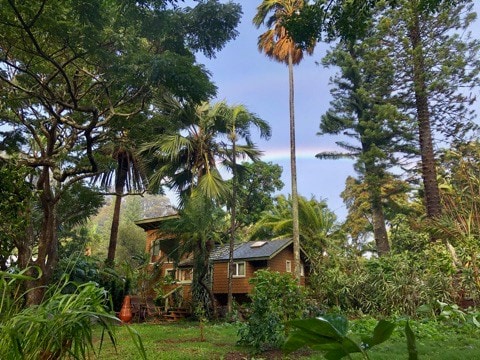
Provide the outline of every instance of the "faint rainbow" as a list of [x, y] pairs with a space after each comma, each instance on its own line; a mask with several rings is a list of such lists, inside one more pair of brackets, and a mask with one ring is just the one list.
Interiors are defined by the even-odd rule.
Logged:
[[[274, 148], [272, 149], [267, 149], [263, 150], [262, 161], [285, 161], [290, 159], [290, 148]], [[317, 160], [315, 155], [322, 152], [331, 152], [336, 150], [332, 147], [333, 148], [305, 147], [301, 147], [296, 149], [296, 158], [300, 160]]]

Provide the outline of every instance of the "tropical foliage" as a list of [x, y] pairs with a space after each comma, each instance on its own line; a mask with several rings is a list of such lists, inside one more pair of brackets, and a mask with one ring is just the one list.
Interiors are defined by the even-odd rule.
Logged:
[[277, 348], [282, 345], [289, 330], [286, 321], [302, 317], [305, 306], [305, 295], [302, 288], [298, 287], [291, 275], [263, 270], [259, 270], [249, 282], [254, 286], [254, 290], [251, 296], [251, 304], [249, 308], [250, 312], [247, 320], [239, 330], [240, 339], [238, 343], [252, 346], [257, 351], [273, 348]]
[[[334, 245], [336, 239], [339, 239], [339, 229], [336, 223], [336, 217], [334, 213], [330, 211], [324, 201], [317, 201], [314, 197], [309, 200], [303, 197], [299, 197], [299, 213], [300, 235], [300, 241], [302, 248], [306, 251], [308, 256], [316, 263], [320, 260], [324, 253], [329, 251], [329, 247]], [[270, 210], [265, 211], [254, 227], [252, 238], [256, 239], [269, 238], [277, 239], [282, 238], [291, 238], [293, 233], [292, 226], [293, 221], [291, 215], [292, 200], [282, 195], [275, 198], [274, 207]]]
[[[0, 350], [3, 356], [9, 359], [59, 359], [67, 357], [74, 357], [80, 359], [88, 359], [100, 351], [93, 342], [93, 324], [98, 324], [105, 332], [109, 340], [115, 343], [115, 325], [119, 320], [108, 309], [108, 294], [94, 283], [90, 282], [76, 286], [65, 279], [56, 287], [52, 287], [46, 295], [46, 300], [37, 306], [22, 308], [23, 295], [21, 291], [23, 282], [30, 279], [23, 273], [11, 274], [0, 272], [0, 290], [2, 297], [0, 304]], [[136, 333], [132, 332], [132, 340], [138, 345], [139, 355], [145, 359], [145, 353], [141, 340]], [[76, 288], [73, 293], [64, 294], [64, 288], [72, 285]]]
[[[297, 328], [286, 344], [291, 349], [306, 345], [324, 351], [327, 358], [341, 358], [356, 352], [368, 359], [367, 347], [380, 344], [392, 333], [392, 324], [382, 321], [360, 345], [349, 335], [346, 317], [325, 315], [334, 311], [353, 316], [407, 317], [480, 328], [475, 310], [466, 308], [480, 303], [479, 239], [480, 235], [480, 151], [475, 94], [480, 86], [480, 41], [469, 36], [474, 17], [471, 0], [362, 0], [346, 1], [260, 0], [253, 23], [267, 28], [258, 39], [257, 48], [270, 58], [288, 66], [291, 195], [274, 194], [282, 189], [281, 166], [259, 161], [262, 151], [255, 145], [254, 134], [267, 140], [271, 135], [270, 125], [243, 105], [231, 105], [226, 101], [212, 102], [217, 90], [197, 53], [211, 58], [236, 36], [242, 8], [233, 2], [196, 1], [190, 6], [175, 0], [127, 1], [0, 1], [0, 308], [0, 354], [13, 359], [91, 358], [98, 354], [92, 328], [99, 327], [115, 344], [113, 328], [118, 321], [113, 314], [127, 291], [145, 293], [145, 287], [152, 288], [158, 274], [146, 272], [151, 266], [144, 250], [145, 234], [133, 222], [144, 215], [140, 195], [171, 190], [178, 195], [178, 209], [160, 200], [153, 218], [177, 211], [179, 215], [166, 220], [164, 230], [177, 237], [180, 244], [171, 255], [177, 264], [186, 254], [194, 267], [192, 283], [193, 307], [199, 319], [216, 318], [219, 312], [212, 288], [210, 255], [216, 244], [230, 243], [228, 313], [233, 314], [232, 274], [234, 244], [249, 239], [293, 238], [296, 277], [259, 270], [251, 281], [254, 288], [249, 306], [237, 312], [246, 318], [239, 331], [240, 342], [258, 351], [281, 347], [292, 328]], [[338, 136], [338, 149], [317, 154], [322, 159], [354, 158], [357, 176], [347, 178], [342, 196], [349, 215], [341, 222], [324, 200], [299, 196], [297, 186], [293, 67], [311, 52], [319, 39], [336, 42], [321, 62], [339, 72], [331, 78], [331, 103], [320, 121], [320, 135]], [[300, 248], [305, 252], [308, 293], [299, 288]], [[410, 358], [416, 358], [413, 329], [405, 327], [405, 336], [410, 345]], [[308, 313], [322, 318], [297, 320]], [[144, 357], [141, 340], [132, 337]], [[138, 196], [125, 202], [123, 196], [134, 193]]]

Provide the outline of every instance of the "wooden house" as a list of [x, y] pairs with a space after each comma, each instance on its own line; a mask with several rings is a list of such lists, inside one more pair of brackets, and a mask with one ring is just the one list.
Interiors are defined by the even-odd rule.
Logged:
[[[249, 280], [254, 276], [256, 271], [262, 269], [267, 269], [283, 273], [290, 273], [294, 275], [293, 239], [277, 239], [279, 240], [261, 241], [253, 241], [236, 244], [233, 252], [234, 269], [232, 280], [232, 293], [236, 301], [240, 303], [248, 300], [247, 296], [252, 290]], [[216, 248], [211, 254], [210, 259], [213, 266], [213, 292], [220, 304], [226, 304], [227, 300], [228, 286], [229, 245], [224, 245]], [[301, 256], [302, 260], [300, 269], [302, 286], [305, 284], [305, 268], [304, 263], [305, 257]]]
[[[275, 240], [253, 241], [236, 244], [234, 248], [234, 272], [232, 278], [232, 292], [235, 299], [239, 304], [248, 301], [248, 295], [252, 289], [249, 281], [258, 269], [268, 269], [282, 273], [290, 273], [294, 276], [294, 267], [293, 244], [292, 239], [279, 239]], [[160, 276], [166, 279], [164, 293], [169, 295], [169, 291], [181, 291], [183, 299], [187, 302], [191, 299], [190, 288], [193, 272], [193, 262], [190, 254], [188, 254], [175, 264], [173, 260], [175, 252], [179, 249], [179, 242], [172, 236], [164, 233], [160, 230], [162, 221], [173, 216], [136, 221], [136, 224], [144, 229], [147, 235], [146, 244], [146, 252], [150, 254], [151, 265], [158, 263]], [[227, 301], [228, 287], [228, 273], [229, 249], [228, 245], [218, 245], [212, 252], [210, 258], [213, 292], [220, 305], [225, 305]], [[305, 254], [301, 251], [301, 284], [304, 285], [306, 277]]]

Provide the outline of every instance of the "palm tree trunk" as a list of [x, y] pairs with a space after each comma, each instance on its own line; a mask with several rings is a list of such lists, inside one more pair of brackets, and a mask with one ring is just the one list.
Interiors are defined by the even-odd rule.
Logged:
[[436, 164], [434, 154], [428, 100], [427, 88], [425, 78], [425, 66], [423, 48], [420, 32], [420, 21], [418, 12], [414, 12], [412, 20], [409, 26], [409, 37], [413, 53], [413, 73], [415, 100], [419, 130], [419, 138], [421, 154], [422, 168], [422, 174], [424, 186], [427, 215], [430, 219], [438, 217], [441, 213], [441, 203], [437, 179]]
[[295, 125], [294, 96], [294, 84], [293, 63], [292, 54], [290, 50], [288, 59], [289, 79], [289, 101], [290, 123], [290, 150], [291, 180], [292, 202], [293, 237], [294, 265], [295, 270], [294, 271], [296, 278], [299, 284], [301, 277], [300, 264], [300, 250], [299, 227], [298, 193], [297, 188], [296, 154]]
[[233, 299], [233, 278], [234, 264], [233, 259], [235, 240], [236, 214], [236, 142], [235, 133], [233, 130], [232, 135], [232, 188], [231, 211], [230, 238], [229, 247], [229, 263], [228, 284], [227, 307], [227, 313], [230, 314], [232, 313]]
[[112, 267], [114, 266], [117, 243], [121, 209], [121, 204], [123, 195], [123, 191], [126, 183], [128, 171], [128, 159], [120, 154], [118, 160], [118, 164], [116, 173], [115, 186], [115, 201], [111, 227], [108, 251], [106, 262], [107, 266]]

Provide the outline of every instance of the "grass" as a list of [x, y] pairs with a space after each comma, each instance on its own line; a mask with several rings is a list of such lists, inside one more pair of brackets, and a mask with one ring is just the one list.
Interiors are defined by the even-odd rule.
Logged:
[[[201, 341], [200, 327], [195, 322], [183, 322], [175, 324], [135, 324], [130, 326], [141, 335], [148, 359], [182, 360], [219, 359], [235, 360], [240, 359], [252, 359], [249, 348], [236, 346], [238, 326], [233, 324], [207, 324], [204, 331], [205, 341]], [[470, 327], [446, 326], [432, 322], [426, 323], [413, 323], [412, 327], [417, 335], [417, 347], [420, 360], [461, 360], [480, 359], [480, 331]], [[406, 360], [408, 357], [403, 328], [399, 325], [390, 340], [369, 351], [370, 359], [375, 360]], [[104, 343], [98, 359], [106, 360], [113, 359], [131, 360], [139, 358], [138, 353], [125, 326], [118, 326], [117, 331], [117, 352], [110, 343]], [[278, 351], [257, 355], [253, 358], [258, 359], [323, 359], [322, 354], [311, 352], [302, 352], [287, 356]], [[354, 326], [353, 331], [359, 330], [367, 325]], [[98, 331], [96, 340], [98, 346], [100, 337]], [[361, 357], [352, 355], [352, 359], [361, 359]]]
[[[205, 327], [204, 333], [205, 341], [201, 341], [201, 335], [198, 323], [190, 322], [184, 322], [176, 324], [134, 324], [130, 326], [138, 332], [142, 339], [147, 355], [149, 359], [181, 360], [190, 359], [220, 359], [225, 358], [226, 354], [230, 352], [240, 352], [247, 353], [248, 349], [236, 346], [237, 332], [237, 326], [229, 324], [210, 324]], [[111, 359], [134, 360], [138, 359], [138, 353], [125, 326], [119, 326], [117, 333], [117, 353], [111, 344], [104, 344], [100, 354], [99, 359]]]

